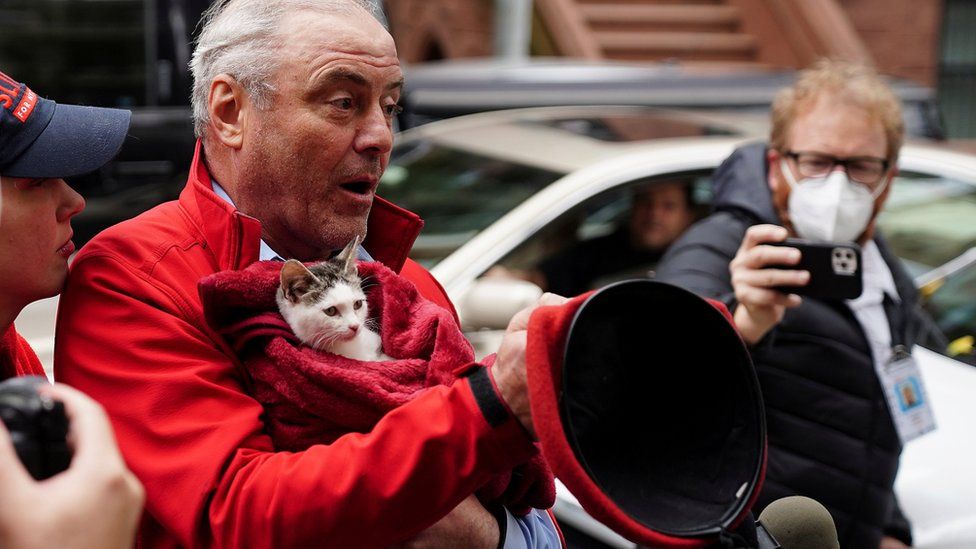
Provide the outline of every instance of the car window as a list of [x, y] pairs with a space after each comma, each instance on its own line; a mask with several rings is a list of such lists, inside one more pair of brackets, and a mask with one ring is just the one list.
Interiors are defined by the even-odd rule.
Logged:
[[909, 272], [915, 276], [922, 274], [942, 265], [976, 245], [976, 186], [969, 183], [933, 175], [911, 172], [903, 172], [896, 178], [885, 208], [878, 220], [878, 224], [896, 255], [904, 260]]
[[389, 166], [380, 183], [378, 194], [402, 207], [419, 214], [425, 220], [425, 226], [411, 253], [411, 257], [427, 267], [431, 267], [528, 198], [559, 178], [561, 174], [503, 159], [484, 156], [427, 141], [421, 141], [412, 145], [399, 147], [395, 150]]
[[878, 219], [878, 224], [896, 255], [900, 257], [911, 275], [927, 279], [920, 289], [922, 307], [934, 325], [933, 337], [924, 338], [924, 345], [937, 352], [971, 363], [976, 362], [973, 339], [976, 334], [976, 269], [972, 261], [959, 263], [966, 256], [972, 255], [976, 239], [976, 185], [940, 176], [907, 171], [896, 177], [885, 209]]
[[945, 347], [934, 350], [976, 366], [976, 249], [970, 253], [970, 259], [967, 265], [944, 276], [937, 278], [922, 286], [921, 290], [923, 306], [930, 315], [945, 338]]
[[649, 111], [644, 116], [636, 116], [632, 115], [570, 118], [565, 118], [532, 122], [532, 124], [543, 125], [602, 141], [615, 142], [629, 142], [663, 138], [709, 136], [732, 136], [742, 133], [732, 129], [731, 125], [722, 125], [704, 118], [694, 118], [687, 114], [678, 115], [663, 111], [657, 112]]
[[[578, 246], [612, 234], [616, 231], [625, 229], [634, 203], [635, 191], [668, 182], [685, 182], [691, 186], [694, 215], [697, 220], [707, 214], [711, 193], [710, 172], [695, 172], [645, 178], [626, 183], [587, 199], [559, 216], [499, 261], [498, 265], [509, 272], [524, 273], [532, 270], [545, 260], [566, 252]], [[601, 286], [619, 279], [647, 276], [654, 264], [647, 264], [634, 267], [599, 278], [593, 286]]]

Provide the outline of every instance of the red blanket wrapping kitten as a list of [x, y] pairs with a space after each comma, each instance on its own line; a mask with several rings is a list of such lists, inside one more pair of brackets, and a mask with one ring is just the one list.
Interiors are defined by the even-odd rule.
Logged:
[[[416, 397], [423, 390], [434, 385], [449, 385], [457, 379], [455, 372], [475, 361], [472, 348], [459, 329], [451, 313], [420, 296], [413, 284], [377, 262], [355, 262], [356, 240], [334, 259], [307, 268], [298, 262], [258, 262], [241, 271], [223, 271], [200, 280], [199, 288], [208, 324], [226, 340], [238, 356], [254, 397], [265, 407], [268, 432], [279, 450], [297, 451], [318, 443], [328, 444], [346, 433], [367, 433], [386, 412]], [[540, 453], [530, 461], [494, 479], [477, 492], [483, 504], [503, 504], [514, 513], [525, 514], [532, 508], [551, 508], [555, 497], [553, 476]]]

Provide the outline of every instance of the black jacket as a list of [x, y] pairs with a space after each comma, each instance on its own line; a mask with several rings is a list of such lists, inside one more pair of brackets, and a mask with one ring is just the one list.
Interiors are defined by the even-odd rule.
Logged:
[[[910, 527], [897, 506], [893, 490], [901, 448], [874, 366], [869, 344], [852, 311], [843, 303], [805, 298], [801, 307], [788, 309], [782, 322], [751, 350], [765, 398], [769, 439], [769, 457], [766, 480], [756, 510], [779, 498], [797, 494], [812, 497], [826, 506], [834, 517], [842, 548], [877, 548], [883, 534], [911, 543]], [[756, 143], [739, 149], [720, 166], [714, 177], [713, 213], [687, 231], [670, 249], [658, 267], [658, 280], [674, 283], [704, 296], [722, 300], [734, 311], [735, 303], [728, 269], [748, 226], [763, 223], [781, 224], [774, 210], [767, 181], [766, 146]], [[882, 254], [892, 273], [902, 304], [889, 309], [892, 326], [905, 325], [909, 334], [916, 334], [917, 320], [914, 313], [917, 296], [913, 283], [880, 237], [875, 237]], [[909, 349], [916, 336], [908, 335]]]

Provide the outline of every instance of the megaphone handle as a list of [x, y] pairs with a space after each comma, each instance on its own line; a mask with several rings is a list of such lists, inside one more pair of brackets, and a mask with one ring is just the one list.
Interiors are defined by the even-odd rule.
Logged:
[[760, 521], [756, 521], [756, 529], [759, 549], [781, 549], [781, 545]]

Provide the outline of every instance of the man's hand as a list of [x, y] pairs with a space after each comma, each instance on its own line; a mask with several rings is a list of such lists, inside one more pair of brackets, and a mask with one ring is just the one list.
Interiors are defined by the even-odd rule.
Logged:
[[879, 549], [909, 549], [910, 546], [906, 545], [901, 541], [895, 538], [888, 536], [883, 537], [879, 546]]
[[486, 510], [475, 496], [471, 494], [446, 516], [411, 540], [397, 547], [404, 549], [420, 549], [453, 548], [460, 547], [476, 549], [480, 548], [491, 549], [498, 547], [500, 539], [500, 528], [494, 516]]
[[69, 422], [68, 442], [74, 453], [69, 469], [48, 479], [38, 482], [31, 477], [18, 459], [6, 429], [0, 423], [0, 547], [36, 548], [59, 547], [86, 548], [127, 548], [133, 545], [135, 531], [145, 498], [143, 487], [125, 465], [117, 447], [110, 424], [101, 406], [80, 392], [62, 384], [38, 389], [52, 398], [63, 402]]
[[809, 283], [809, 271], [767, 268], [771, 265], [796, 265], [800, 260], [801, 255], [798, 249], [762, 245], [769, 242], [779, 242], [787, 239], [788, 233], [784, 227], [766, 224], [753, 226], [748, 229], [736, 255], [730, 263], [731, 282], [738, 303], [733, 316], [737, 327], [746, 343], [753, 345], [782, 320], [786, 309], [798, 306], [801, 302], [800, 295], [786, 294], [772, 288], [779, 286], [802, 286]]
[[491, 369], [491, 374], [502, 397], [517, 418], [530, 433], [535, 434], [529, 403], [525, 357], [528, 323], [532, 312], [539, 306], [557, 306], [566, 302], [568, 298], [545, 292], [536, 303], [524, 309], [515, 315], [510, 322], [498, 351], [496, 360]]

